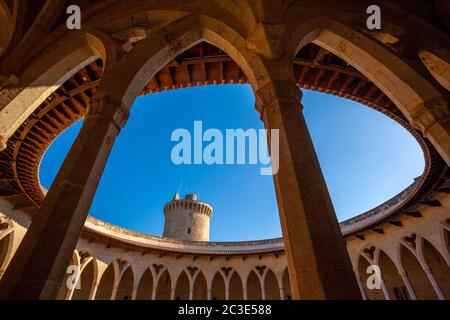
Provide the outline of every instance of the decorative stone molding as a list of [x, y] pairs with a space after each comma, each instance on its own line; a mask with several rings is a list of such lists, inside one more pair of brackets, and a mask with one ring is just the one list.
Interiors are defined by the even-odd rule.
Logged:
[[258, 273], [262, 276], [267, 268], [266, 266], [256, 266], [255, 269]]
[[156, 264], [156, 263], [152, 265], [152, 266], [155, 271], [155, 275], [157, 275], [161, 272], [160, 271], [164, 269], [164, 265], [160, 264]]
[[228, 278], [231, 273], [233, 270], [233, 268], [229, 267], [222, 267], [221, 269], [226, 278]]
[[414, 249], [416, 249], [416, 245], [417, 235], [415, 234], [410, 234], [412, 235], [405, 236], [403, 239], [407, 245]]
[[262, 115], [266, 109], [271, 107], [271, 105], [278, 101], [282, 100], [287, 101], [292, 101], [297, 103], [301, 109], [301, 104], [302, 94], [301, 90], [298, 88], [294, 79], [288, 79], [284, 80], [279, 80], [271, 81], [266, 84], [256, 91], [255, 95], [256, 97], [256, 108]]
[[190, 273], [191, 277], [194, 277], [198, 270], [198, 268], [194, 266], [189, 266], [185, 268], [187, 269], [186, 270]]
[[[4, 107], [10, 103], [22, 90], [22, 88], [18, 87], [8, 87], [6, 88], [0, 89], [0, 112], [2, 111]], [[8, 138], [6, 137], [0, 136], [0, 151], [6, 149], [7, 145]], [[0, 119], [1, 122], [3, 120], [1, 119]]]
[[[353, 218], [344, 221], [340, 223], [341, 229], [345, 237], [350, 234], [351, 234], [375, 224], [380, 221], [386, 218], [395, 212], [413, 196], [417, 191], [422, 182], [422, 179], [416, 179], [414, 183], [413, 183], [399, 194], [373, 209], [359, 215]], [[396, 222], [392, 221], [392, 225]]]
[[363, 249], [363, 253], [371, 260], [373, 260], [375, 256], [375, 252], [376, 248], [373, 246], [366, 248]]
[[425, 134], [437, 123], [441, 123], [446, 122], [450, 120], [450, 110], [447, 101], [443, 98], [440, 97], [435, 99], [425, 102], [423, 106], [419, 111], [414, 114], [412, 118], [413, 124], [421, 130]]
[[18, 87], [8, 87], [0, 90], [0, 111], [19, 94], [22, 90], [22, 88]]
[[101, 116], [114, 122], [119, 131], [124, 127], [129, 117], [130, 113], [129, 107], [125, 105], [122, 101], [114, 98], [110, 96], [105, 96], [101, 97], [95, 97], [91, 102], [92, 107], [89, 111], [87, 117], [96, 115]]
[[79, 251], [80, 263], [81, 266], [83, 266], [86, 261], [90, 258], [91, 258], [91, 256], [88, 252], [84, 251]]
[[126, 269], [126, 268], [129, 264], [127, 260], [118, 259], [117, 262], [117, 264], [119, 269], [119, 273], [120, 273]]

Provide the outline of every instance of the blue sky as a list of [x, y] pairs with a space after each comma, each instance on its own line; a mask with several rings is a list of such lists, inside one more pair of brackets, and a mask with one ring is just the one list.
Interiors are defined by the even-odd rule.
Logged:
[[[175, 129], [184, 128], [192, 131], [194, 121], [201, 120], [204, 128], [230, 129], [262, 129], [263, 125], [254, 106], [254, 97], [249, 85], [223, 85], [190, 88], [143, 96], [135, 101], [129, 121], [117, 139], [106, 167], [90, 211], [91, 215], [117, 225], [158, 236], [162, 234], [164, 221], [162, 209], [177, 191], [199, 194], [201, 200], [213, 205], [214, 212], [211, 222], [211, 241], [233, 241], [281, 237], [281, 231], [272, 176], [260, 176], [258, 165], [174, 165], [171, 160], [171, 152], [176, 143], [171, 141], [171, 134]], [[422, 174], [424, 161], [421, 151], [417, 143], [405, 129], [384, 115], [350, 100], [310, 91], [304, 91], [304, 112], [319, 158], [338, 218], [341, 221], [375, 207], [398, 193], [412, 183], [414, 178]], [[50, 146], [43, 159], [40, 170], [40, 179], [44, 187], [49, 188], [81, 126], [81, 121], [67, 130]]]

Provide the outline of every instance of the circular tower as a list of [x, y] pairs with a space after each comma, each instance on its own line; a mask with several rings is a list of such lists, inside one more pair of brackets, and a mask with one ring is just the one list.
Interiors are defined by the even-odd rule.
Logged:
[[185, 195], [185, 199], [180, 199], [179, 194], [176, 194], [171, 202], [167, 203], [164, 207], [165, 223], [163, 236], [180, 240], [197, 241], [209, 241], [210, 220], [213, 210], [211, 206], [203, 202], [198, 201], [197, 195], [191, 194]]

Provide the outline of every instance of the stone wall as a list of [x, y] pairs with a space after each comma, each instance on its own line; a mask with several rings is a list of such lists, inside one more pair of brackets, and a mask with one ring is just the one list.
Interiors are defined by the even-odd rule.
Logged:
[[[80, 268], [81, 288], [70, 290], [61, 287], [59, 299], [228, 299], [291, 299], [291, 295], [287, 272], [286, 259], [279, 239], [250, 242], [210, 243], [173, 240], [137, 233], [90, 218], [86, 226], [98, 233], [96, 237], [89, 233], [81, 236], [71, 262]], [[437, 195], [442, 207], [421, 206], [422, 217], [418, 218], [404, 216], [401, 220], [403, 227], [393, 226], [385, 228], [384, 235], [376, 232], [367, 233], [364, 240], [351, 236], [346, 238], [348, 251], [363, 294], [365, 299], [448, 299], [450, 295], [449, 267], [450, 207], [450, 195], [442, 193]], [[3, 198], [0, 202], [1, 219], [0, 244], [1, 251], [0, 264], [3, 270], [17, 248], [30, 222], [27, 214], [15, 209]], [[369, 279], [373, 272], [366, 269], [371, 266], [380, 266], [381, 276], [380, 288], [368, 289]], [[70, 277], [70, 272], [64, 282]]]

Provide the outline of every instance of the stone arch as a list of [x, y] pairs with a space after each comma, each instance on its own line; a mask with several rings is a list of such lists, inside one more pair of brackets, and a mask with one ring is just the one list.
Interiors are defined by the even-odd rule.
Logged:
[[176, 283], [175, 296], [175, 300], [189, 300], [190, 286], [190, 281], [188, 276], [186, 272], [184, 270], [179, 276]]
[[131, 266], [128, 266], [124, 273], [123, 274], [118, 284], [116, 293], [115, 298], [115, 300], [129, 300], [133, 299], [134, 281], [135, 278], [133, 270]]
[[111, 300], [113, 292], [116, 275], [116, 270], [115, 263], [111, 263], [102, 274], [100, 281], [98, 285], [97, 292], [95, 298], [97, 300]]
[[271, 269], [269, 269], [266, 274], [265, 277], [264, 282], [265, 296], [266, 300], [280, 300], [280, 293], [278, 281], [277, 277]]
[[13, 240], [13, 231], [11, 228], [10, 232], [4, 233], [0, 239], [0, 278], [1, 280], [4, 271], [5, 271], [10, 259], [11, 255]]
[[262, 300], [262, 292], [261, 283], [259, 278], [253, 269], [248, 276], [247, 279], [247, 299], [250, 300]]
[[207, 282], [205, 277], [201, 271], [200, 271], [195, 278], [193, 288], [193, 300], [207, 300]]
[[151, 268], [147, 268], [143, 275], [142, 275], [138, 285], [136, 300], [152, 300], [153, 286], [154, 286], [153, 275], [150, 269]]
[[331, 52], [356, 68], [386, 94], [398, 107], [409, 121], [422, 130], [425, 135], [433, 144], [445, 161], [450, 165], [450, 145], [449, 128], [442, 124], [449, 118], [447, 98], [443, 95], [442, 91], [431, 83], [413, 67], [371, 38], [337, 21], [325, 18], [314, 18], [300, 23], [293, 32], [291, 37], [292, 41], [288, 47], [288, 52], [292, 59], [299, 50], [308, 43], [312, 42]]
[[80, 288], [75, 288], [75, 289], [72, 295], [72, 300], [89, 300], [93, 289], [93, 287], [96, 281], [96, 277], [98, 273], [97, 268], [97, 264], [95, 258], [91, 257], [88, 262], [81, 267], [79, 285], [80, 283]]
[[93, 31], [91, 32], [78, 32], [73, 34], [54, 44], [52, 48], [41, 55], [32, 66], [27, 69], [20, 77], [21, 81], [19, 87], [6, 88], [0, 91], [0, 150], [4, 149], [8, 140], [20, 126], [44, 100], [62, 84], [78, 71], [90, 63], [100, 58], [105, 65], [107, 61], [113, 63], [115, 56], [113, 47], [108, 41], [108, 37], [103, 36], [100, 32]]
[[380, 268], [382, 277], [389, 293], [390, 298], [394, 300], [410, 300], [411, 298], [397, 268], [392, 260], [384, 251], [380, 250], [378, 258], [378, 264]]
[[411, 284], [418, 299], [422, 300], [429, 299], [436, 299], [438, 298], [425, 272], [416, 257], [411, 251], [411, 249], [406, 247], [405, 245], [401, 244], [400, 247], [400, 260], [403, 268]]
[[170, 300], [171, 298], [171, 278], [169, 273], [167, 269], [159, 276], [158, 280], [155, 297], [155, 300]]
[[214, 277], [211, 286], [211, 299], [214, 300], [226, 300], [225, 284], [225, 280], [223, 276], [220, 272], [217, 272]]
[[284, 300], [292, 300], [292, 293], [290, 285], [290, 282], [289, 275], [287, 267], [283, 273], [283, 275], [282, 280], [283, 284]]
[[[168, 63], [189, 48], [203, 41], [209, 42], [227, 53], [241, 68], [246, 75], [251, 85], [256, 88], [260, 78], [265, 78], [261, 60], [255, 53], [248, 49], [244, 38], [237, 32], [222, 22], [209, 17], [198, 15], [190, 15], [176, 21], [167, 27], [165, 32], [157, 31], [146, 39], [136, 43], [135, 48], [117, 64], [114, 71], [108, 74], [108, 78], [100, 84], [97, 95], [100, 99], [105, 97], [118, 106], [128, 111], [135, 99], [153, 76]], [[94, 105], [93, 110], [102, 107]], [[122, 75], [118, 78], [116, 74]]]
[[444, 295], [446, 299], [450, 299], [450, 282], [448, 276], [450, 271], [449, 267], [442, 256], [439, 252], [429, 241], [422, 237], [422, 251], [423, 257], [438, 285]]
[[368, 300], [384, 300], [385, 298], [383, 293], [381, 289], [375, 289], [377, 288], [370, 289], [368, 285], [370, 281], [369, 282], [369, 277], [373, 276], [373, 271], [368, 273], [367, 271], [370, 265], [374, 265], [374, 263], [369, 260], [364, 254], [361, 254], [358, 259], [357, 265], [357, 269], [359, 274], [364, 291]]
[[244, 299], [243, 290], [243, 284], [241, 278], [237, 272], [233, 272], [229, 281], [229, 299], [232, 300], [242, 300]]

